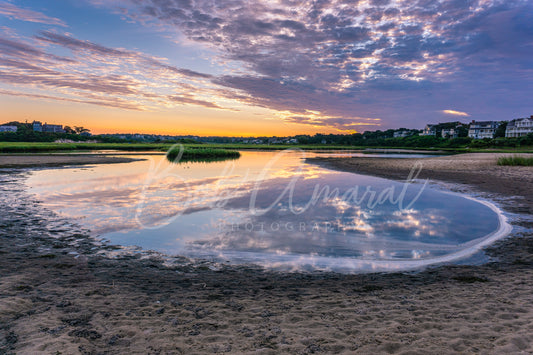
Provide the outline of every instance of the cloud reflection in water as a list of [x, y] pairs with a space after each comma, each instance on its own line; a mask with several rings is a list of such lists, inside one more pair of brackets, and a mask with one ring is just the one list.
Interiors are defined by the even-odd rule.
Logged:
[[[377, 193], [393, 187], [396, 198], [404, 184], [372, 177], [338, 172], [302, 163], [300, 152], [289, 152], [277, 157], [268, 171], [262, 170], [277, 153], [263, 152], [244, 152], [240, 160], [230, 162], [200, 163], [172, 166], [172, 173], [149, 179], [149, 162], [95, 166], [91, 170], [69, 169], [37, 171], [27, 183], [45, 204], [70, 217], [80, 218], [84, 225], [114, 243], [125, 245], [136, 245], [170, 254], [258, 264], [270, 267], [347, 270], [398, 268], [397, 261], [421, 261], [453, 254], [498, 229], [498, 215], [490, 208], [473, 200], [427, 188], [410, 208], [402, 210], [389, 200], [370, 209], [371, 195], [367, 195], [358, 203], [342, 198], [345, 192], [359, 185], [357, 199], [361, 199], [368, 185]], [[407, 189], [405, 201], [412, 201], [421, 188], [421, 184], [411, 184]], [[310, 198], [318, 191], [326, 191], [330, 198]], [[255, 210], [250, 208], [250, 197], [256, 187]], [[138, 208], [144, 193], [144, 201], [140, 215]], [[291, 181], [295, 182], [293, 188], [286, 189]], [[262, 174], [264, 178], [258, 184], [257, 179]]]

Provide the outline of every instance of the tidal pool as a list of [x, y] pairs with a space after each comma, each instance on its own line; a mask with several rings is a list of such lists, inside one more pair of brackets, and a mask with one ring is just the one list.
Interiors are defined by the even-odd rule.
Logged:
[[[481, 248], [508, 233], [510, 228], [497, 208], [489, 203], [446, 192], [421, 182], [413, 183], [392, 181], [369, 176], [334, 171], [303, 161], [308, 157], [321, 154], [298, 151], [264, 152], [244, 151], [240, 159], [223, 162], [170, 164], [162, 155], [145, 155], [146, 160], [129, 163], [42, 170], [34, 171], [27, 182], [29, 188], [46, 206], [63, 215], [74, 219], [100, 237], [118, 245], [136, 246], [170, 255], [238, 264], [254, 264], [282, 270], [328, 270], [346, 272], [405, 270], [442, 262], [452, 262], [471, 256]], [[349, 152], [328, 153], [351, 156]]]

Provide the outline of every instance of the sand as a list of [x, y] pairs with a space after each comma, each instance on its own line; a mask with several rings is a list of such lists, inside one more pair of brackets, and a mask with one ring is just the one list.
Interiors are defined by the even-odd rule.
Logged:
[[[23, 170], [0, 174], [0, 353], [43, 354], [125, 354], [281, 353], [440, 354], [454, 353], [513, 354], [533, 352], [533, 241], [528, 201], [531, 169], [495, 167], [494, 156], [474, 155], [436, 158], [424, 161], [427, 172], [448, 181], [460, 181], [469, 185], [452, 185], [457, 189], [470, 189], [496, 201], [505, 209], [514, 209], [512, 222], [517, 228], [511, 237], [492, 246], [487, 252], [499, 259], [481, 266], [441, 266], [420, 272], [358, 275], [322, 274], [281, 274], [248, 267], [223, 267], [209, 264], [193, 265], [185, 260], [177, 266], [165, 267], [157, 254], [123, 255], [113, 259], [102, 256], [100, 250], [113, 250], [112, 246], [99, 246], [74, 224], [47, 211], [20, 187], [27, 173]], [[365, 164], [352, 163], [337, 168], [385, 176], [380, 164], [390, 164], [407, 169], [413, 160], [368, 160]], [[500, 190], [488, 183], [476, 183], [473, 173], [492, 176], [504, 182]], [[525, 187], [507, 192], [515, 182], [525, 182]], [[319, 164], [340, 165], [343, 160], [333, 159]], [[457, 168], [449, 167], [453, 162], [459, 162]]]
[[140, 159], [120, 157], [114, 157], [105, 155], [89, 154], [55, 154], [51, 155], [35, 154], [31, 155], [21, 154], [4, 154], [0, 156], [0, 168], [33, 167], [74, 165], [97, 164], [125, 163], [134, 161]]

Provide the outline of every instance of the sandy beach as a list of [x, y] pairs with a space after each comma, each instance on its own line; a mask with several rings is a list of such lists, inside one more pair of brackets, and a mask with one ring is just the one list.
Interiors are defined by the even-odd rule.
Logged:
[[[26, 192], [21, 184], [28, 172], [23, 169], [5, 170], [0, 177], [0, 354], [184, 354], [224, 353], [305, 354], [317, 353], [404, 354], [524, 354], [533, 352], [533, 240], [531, 215], [533, 211], [533, 169], [529, 167], [500, 167], [496, 165], [497, 154], [466, 154], [425, 159], [317, 158], [309, 161], [329, 168], [404, 180], [415, 163], [421, 160], [423, 168], [419, 178], [446, 183], [452, 189], [490, 199], [512, 216], [511, 222], [515, 228], [510, 237], [495, 244], [486, 251], [494, 261], [478, 266], [449, 265], [430, 268], [420, 272], [349, 275], [326, 273], [307, 274], [270, 272], [250, 267], [234, 267], [209, 264], [194, 265], [185, 260], [180, 264], [167, 268], [158, 254], [120, 254], [115, 258], [103, 257], [101, 250], [114, 251], [114, 246], [102, 245], [87, 237], [86, 231], [46, 210]], [[57, 157], [41, 156], [35, 164], [96, 164], [95, 160], [56, 161]], [[20, 157], [9, 159], [0, 156], [0, 166], [19, 165]]]

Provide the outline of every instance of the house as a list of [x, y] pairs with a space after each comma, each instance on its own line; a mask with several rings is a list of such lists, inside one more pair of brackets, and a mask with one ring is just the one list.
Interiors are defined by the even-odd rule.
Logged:
[[1, 126], [0, 127], [0, 132], [17, 132], [18, 127], [16, 126], [7, 125], [3, 125]]
[[36, 132], [42, 132], [43, 130], [43, 126], [41, 122], [39, 121], [33, 121], [32, 125], [33, 127], [33, 131]]
[[64, 130], [62, 125], [48, 124], [45, 123], [42, 127], [42, 132], [53, 133], [65, 133], [65, 130]]
[[427, 124], [424, 129], [422, 133], [419, 135], [424, 136], [436, 136], [436, 131], [437, 125], [431, 124]]
[[457, 138], [459, 133], [455, 129], [451, 128], [449, 129], [442, 129], [441, 133], [441, 137], [444, 138]]
[[405, 130], [397, 130], [399, 131], [395, 131], [393, 135], [394, 138], [402, 138], [407, 137], [413, 134], [409, 131]]
[[470, 125], [468, 133], [468, 137], [475, 139], [494, 138], [495, 133], [497, 129], [500, 125], [500, 122], [494, 121], [484, 121], [476, 122], [474, 119]]
[[65, 133], [65, 130], [64, 130], [62, 125], [49, 124], [45, 123], [44, 125], [39, 121], [33, 121], [32, 125], [33, 129], [34, 132], [38, 132], [57, 133]]
[[516, 119], [509, 122], [507, 126], [505, 134], [506, 138], [513, 138], [525, 136], [533, 132], [533, 116], [529, 117], [531, 118], [526, 118]]

